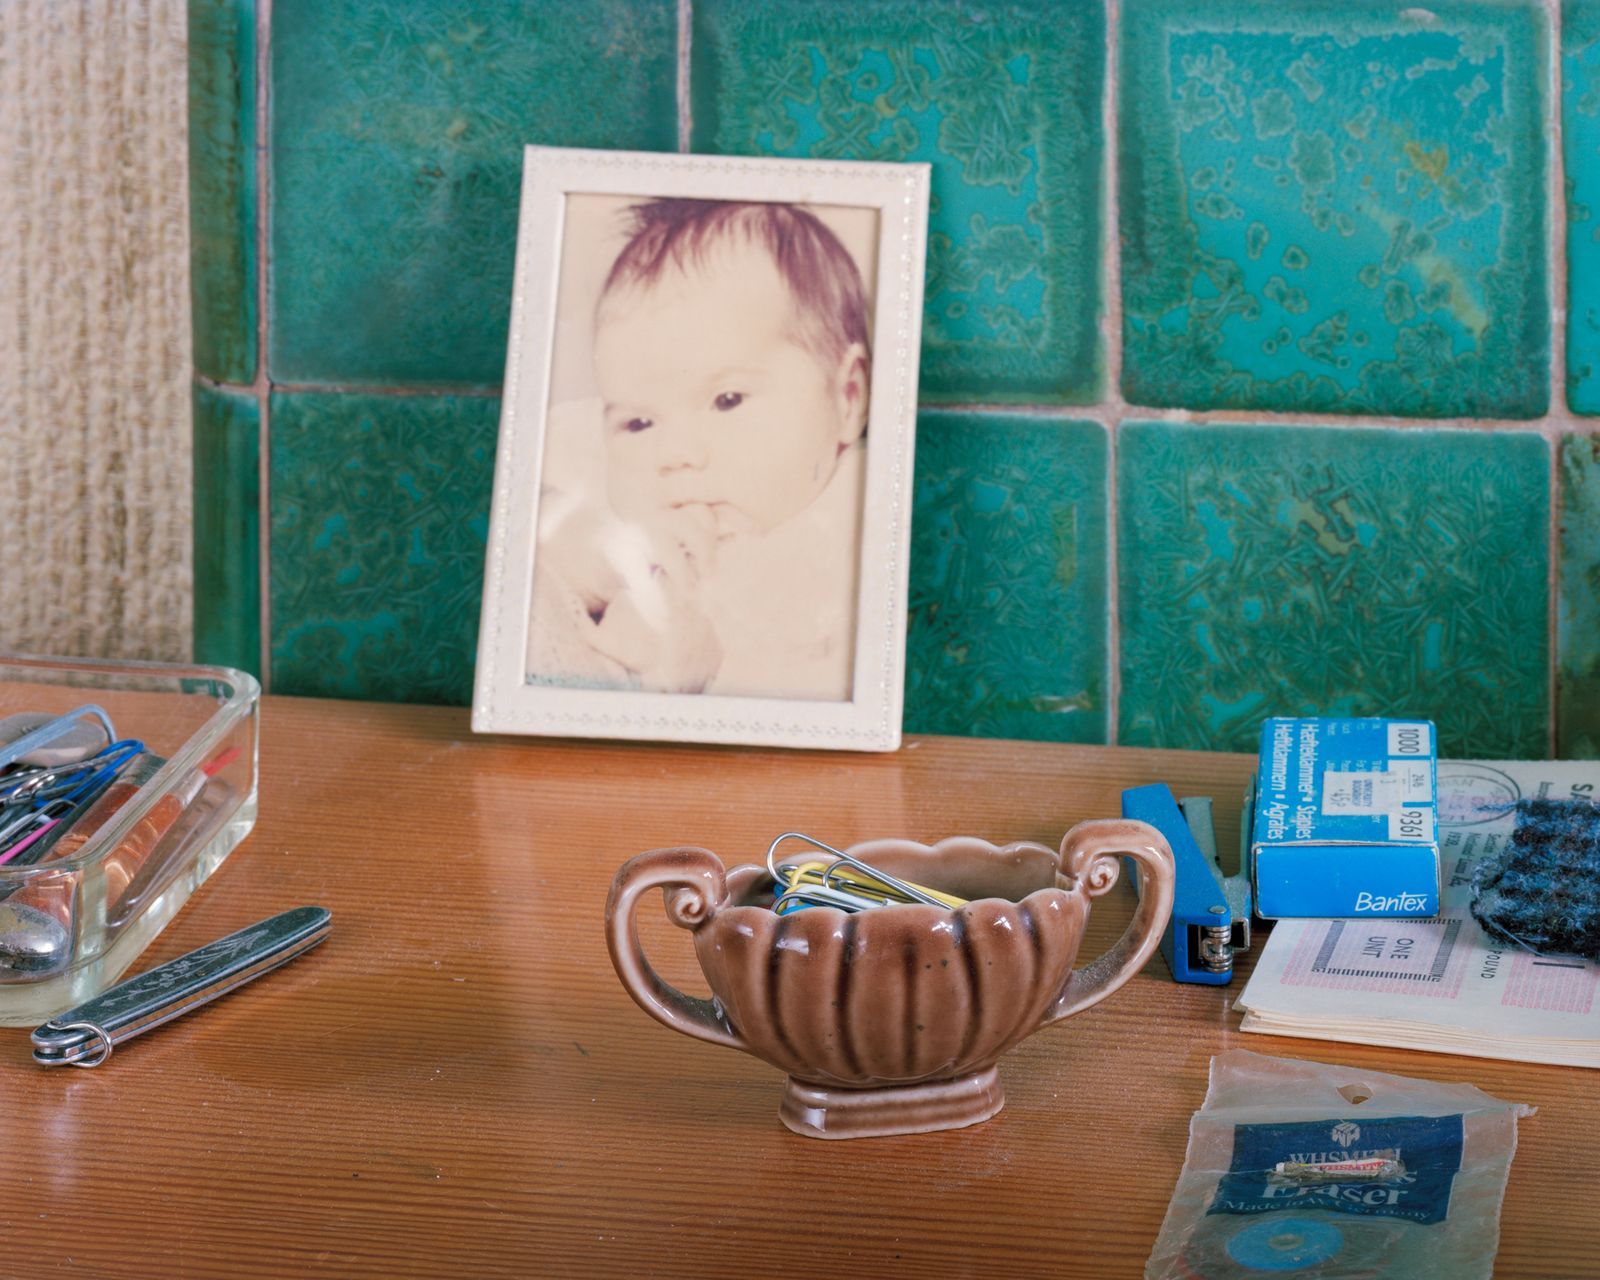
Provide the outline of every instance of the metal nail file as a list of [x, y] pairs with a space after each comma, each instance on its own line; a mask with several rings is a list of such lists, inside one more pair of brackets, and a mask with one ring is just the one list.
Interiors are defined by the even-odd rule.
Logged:
[[123, 982], [44, 1023], [31, 1034], [34, 1060], [44, 1065], [98, 1066], [109, 1058], [115, 1046], [201, 1006], [299, 956], [324, 941], [331, 929], [331, 913], [322, 907], [303, 906], [273, 916]]

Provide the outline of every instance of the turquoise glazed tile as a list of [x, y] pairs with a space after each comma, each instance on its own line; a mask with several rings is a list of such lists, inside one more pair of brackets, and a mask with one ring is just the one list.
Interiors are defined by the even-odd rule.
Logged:
[[1567, 0], [1563, 7], [1563, 100], [1564, 152], [1567, 187], [1568, 369], [1568, 404], [1575, 413], [1600, 414], [1600, 0]]
[[1404, 714], [1436, 720], [1441, 754], [1462, 757], [1539, 757], [1547, 752], [1549, 448], [1535, 433], [1135, 423], [1118, 431], [1119, 609], [1122, 681], [1119, 741], [1127, 745], [1254, 751], [1260, 720], [1269, 715]]
[[1558, 755], [1563, 758], [1594, 758], [1600, 755], [1600, 436], [1567, 436], [1562, 441], [1560, 487], [1561, 501], [1558, 632]]
[[692, 46], [693, 145], [696, 151], [896, 162], [925, 161], [932, 165], [921, 379], [924, 402], [1084, 402], [1095, 398], [1100, 382], [1098, 341], [1104, 20], [1098, 0], [1061, 5], [1051, 0], [993, 3], [927, 0], [695, 0]]
[[472, 397], [405, 397], [300, 393], [274, 395], [271, 406], [271, 665], [274, 692], [379, 700], [463, 704], [470, 701], [498, 421], [498, 400]]
[[504, 373], [523, 145], [669, 150], [676, 146], [676, 6], [672, 0], [436, 0], [401, 4], [354, 0], [279, 0], [273, 6], [271, 372], [275, 381], [293, 383], [498, 385]]
[[188, 11], [188, 96], [192, 327], [195, 371], [215, 381], [249, 384], [255, 379], [257, 326], [255, 240], [255, 6], [253, 0], [190, 0]]
[[193, 392], [193, 645], [195, 661], [241, 668], [260, 677], [262, 653], [260, 612], [259, 465], [260, 410], [256, 395], [215, 389], [196, 383]]
[[1186, 0], [1128, 0], [1124, 7], [1120, 145], [1126, 398], [1141, 405], [1420, 416], [1537, 417], [1548, 405], [1549, 327], [1545, 272], [1544, 17], [1535, 3], [1448, 3], [1409, 8], [1317, 0], [1239, 0], [1203, 7]]
[[1056, 741], [1105, 742], [1107, 731], [1107, 437], [1099, 424], [1036, 417], [924, 413], [918, 422], [906, 677], [905, 731]]

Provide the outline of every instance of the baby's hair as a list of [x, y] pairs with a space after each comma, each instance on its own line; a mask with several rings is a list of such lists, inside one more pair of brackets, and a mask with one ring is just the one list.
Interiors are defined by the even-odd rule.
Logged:
[[629, 207], [629, 240], [613, 264], [600, 294], [601, 305], [617, 287], [655, 284], [670, 264], [681, 271], [703, 266], [709, 249], [736, 233], [767, 250], [795, 300], [800, 336], [809, 348], [836, 361], [855, 343], [868, 350], [867, 299], [855, 261], [830, 229], [810, 211], [791, 204], [658, 197]]

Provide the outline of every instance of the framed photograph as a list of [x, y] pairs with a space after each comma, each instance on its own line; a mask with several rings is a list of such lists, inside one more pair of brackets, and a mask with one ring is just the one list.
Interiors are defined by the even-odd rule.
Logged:
[[911, 494], [929, 166], [533, 148], [526, 148], [511, 325], [496, 466], [471, 726], [479, 731], [891, 751], [900, 744]]

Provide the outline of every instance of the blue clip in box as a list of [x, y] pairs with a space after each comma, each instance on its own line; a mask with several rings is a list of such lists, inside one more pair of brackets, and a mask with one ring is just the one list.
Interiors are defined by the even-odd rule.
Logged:
[[1437, 762], [1435, 729], [1430, 721], [1374, 718], [1270, 718], [1263, 723], [1250, 838], [1252, 880], [1256, 913], [1266, 919], [1305, 917], [1426, 917], [1438, 914], [1441, 882], [1436, 800]]

